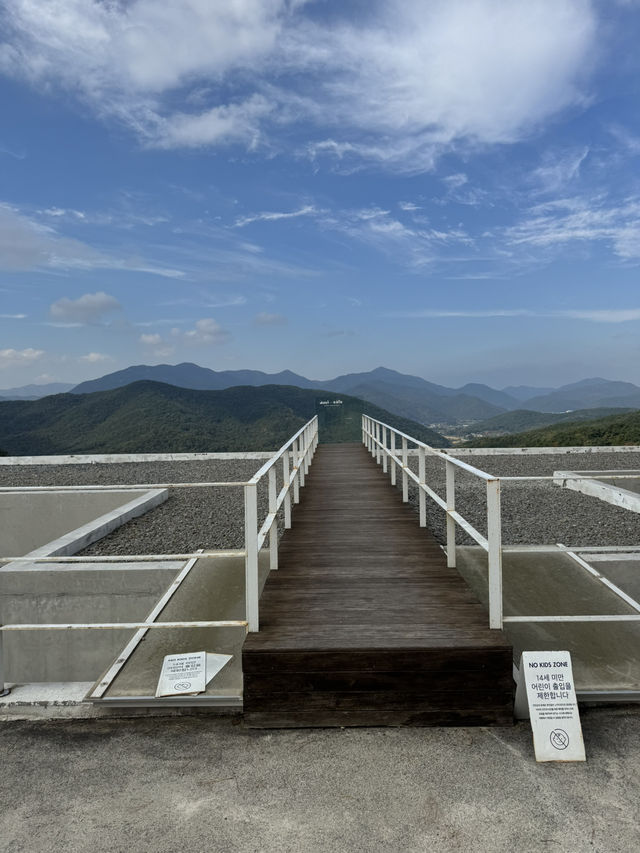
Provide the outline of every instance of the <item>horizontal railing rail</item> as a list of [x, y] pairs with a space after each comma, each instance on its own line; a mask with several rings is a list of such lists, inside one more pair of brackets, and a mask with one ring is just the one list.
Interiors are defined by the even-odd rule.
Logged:
[[[460, 527], [488, 553], [489, 623], [492, 629], [501, 629], [503, 620], [502, 605], [502, 551], [501, 530], [500, 479], [422, 442], [385, 423], [363, 414], [362, 419], [363, 442], [378, 464], [382, 464], [383, 472], [389, 472], [392, 485], [396, 485], [398, 470], [402, 474], [402, 500], [408, 502], [408, 481], [414, 482], [418, 489], [419, 521], [421, 527], [426, 527], [426, 497], [430, 498], [446, 513], [446, 546], [447, 566], [453, 569], [456, 565], [456, 527]], [[486, 537], [456, 510], [456, 468], [476, 477], [485, 484], [486, 492], [487, 533]], [[438, 495], [426, 482], [426, 455], [440, 458], [445, 464], [445, 498]], [[408, 465], [409, 442], [417, 447], [418, 459], [418, 475]]]
[[[193, 482], [58, 486], [36, 486], [0, 487], [0, 492], [30, 492], [134, 491], [162, 488], [197, 488], [242, 487], [244, 492], [244, 549], [202, 550], [187, 553], [71, 556], [52, 553], [45, 556], [0, 556], [0, 563], [5, 572], [10, 564], [69, 564], [132, 563], [170, 561], [189, 561], [186, 571], [199, 559], [242, 556], [245, 561], [245, 620], [158, 622], [154, 621], [113, 623], [25, 623], [0, 626], [0, 695], [5, 695], [4, 685], [2, 637], [5, 632], [53, 630], [137, 630], [143, 633], [152, 628], [240, 627], [256, 632], [259, 628], [259, 577], [258, 554], [269, 537], [269, 570], [278, 569], [278, 517], [282, 509], [285, 529], [292, 525], [292, 504], [297, 504], [318, 443], [318, 417], [314, 416], [265, 461], [255, 474], [247, 481]], [[258, 486], [267, 477], [268, 510], [260, 525], [258, 518]], [[281, 487], [278, 492], [277, 465], [282, 464]], [[177, 580], [161, 600], [174, 593]]]
[[[277, 520], [280, 509], [284, 508], [284, 528], [290, 528], [292, 521], [292, 492], [294, 505], [298, 503], [300, 490], [303, 486], [318, 443], [318, 419], [315, 415], [277, 451], [254, 475], [244, 487], [246, 572], [245, 578], [246, 600], [246, 614], [250, 632], [259, 631], [259, 582], [258, 553], [269, 536], [269, 570], [276, 570], [278, 566], [278, 537]], [[268, 476], [268, 511], [261, 525], [258, 521], [257, 492], [258, 485], [264, 476]], [[282, 489], [277, 490], [277, 463], [282, 462]]]
[[[634, 551], [634, 546], [597, 546], [571, 549], [559, 544], [550, 549], [565, 553], [628, 605], [635, 613], [617, 614], [503, 616], [502, 559], [504, 551], [522, 551], [522, 546], [504, 547], [502, 541], [501, 518], [501, 481], [561, 481], [577, 479], [629, 479], [638, 477], [638, 473], [609, 471], [594, 475], [589, 472], [556, 472], [551, 476], [516, 476], [496, 477], [367, 415], [362, 415], [362, 441], [385, 473], [389, 471], [392, 485], [396, 485], [396, 470], [402, 471], [402, 501], [408, 501], [408, 482], [413, 481], [418, 489], [420, 526], [426, 527], [426, 497], [430, 497], [446, 514], [446, 543], [447, 565], [454, 568], [456, 564], [456, 526], [460, 527], [488, 553], [489, 624], [491, 628], [501, 628], [504, 623], [549, 622], [634, 622], [640, 620], [640, 603], [603, 576], [577, 553], [597, 553], [609, 550], [615, 553], [620, 550]], [[487, 533], [486, 537], [457, 511], [455, 503], [456, 468], [476, 477], [486, 484], [486, 505]], [[425, 473], [427, 455], [441, 459], [445, 464], [445, 498], [441, 497], [427, 484]], [[418, 454], [418, 475], [408, 466], [408, 456]], [[410, 442], [416, 448], [408, 448]]]

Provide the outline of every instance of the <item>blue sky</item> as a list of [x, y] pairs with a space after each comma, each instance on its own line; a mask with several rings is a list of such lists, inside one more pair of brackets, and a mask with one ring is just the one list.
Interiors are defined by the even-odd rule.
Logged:
[[216, 369], [292, 369], [315, 379], [383, 365], [447, 384], [560, 384], [595, 375], [640, 382], [640, 2], [453, 0], [364, 2], [284, 0], [4, 0], [0, 59], [0, 389], [33, 382], [80, 381], [134, 364], [191, 361]]

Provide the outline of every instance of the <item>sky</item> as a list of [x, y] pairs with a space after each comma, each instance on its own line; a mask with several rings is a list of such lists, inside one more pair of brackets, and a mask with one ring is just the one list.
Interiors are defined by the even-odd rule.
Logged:
[[51, 382], [79, 382], [135, 364], [194, 362], [213, 369], [291, 370], [318, 380], [382, 365], [454, 387], [471, 382], [556, 386], [591, 376], [640, 382], [640, 6], [636, 0], [336, 0], [0, 0], [0, 388]]

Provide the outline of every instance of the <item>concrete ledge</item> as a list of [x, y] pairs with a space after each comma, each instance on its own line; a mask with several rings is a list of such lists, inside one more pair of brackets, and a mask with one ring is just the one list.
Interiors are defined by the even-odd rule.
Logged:
[[640, 453], [640, 446], [572, 446], [570, 447], [505, 447], [483, 448], [462, 448], [456, 447], [446, 448], [442, 451], [452, 456], [475, 456], [508, 455], [512, 456], [535, 455], [597, 454], [604, 453]]
[[[102, 538], [126, 522], [149, 511], [167, 500], [169, 494], [167, 489], [154, 489], [139, 494], [136, 498], [40, 547], [28, 552], [25, 556], [30, 557], [68, 556], [73, 554]], [[19, 571], [24, 568], [25, 564], [9, 563], [0, 568], [0, 572], [7, 571]], [[131, 495], [130, 491], [113, 489], [114, 494]], [[56, 493], [49, 493], [53, 501]], [[106, 494], [113, 494], [109, 490]]]
[[81, 454], [38, 456], [14, 456], [0, 457], [0, 465], [50, 465], [146, 462], [226, 460], [264, 460], [272, 457], [276, 451], [246, 451], [242, 452], [190, 453], [122, 454]]
[[[638, 488], [640, 481], [640, 471], [630, 470], [614, 471], [554, 471], [554, 484], [606, 501], [606, 502], [634, 512], [640, 512], [640, 495]], [[620, 474], [630, 475], [637, 474], [637, 478], [633, 479], [619, 478]], [[595, 476], [608, 479], [594, 479]]]
[[229, 697], [228, 703], [206, 701], [207, 697], [203, 703], [193, 702], [199, 697], [191, 697], [191, 704], [158, 700], [153, 704], [149, 701], [138, 703], [134, 702], [108, 703], [102, 704], [83, 701], [93, 682], [78, 681], [17, 684], [7, 684], [11, 691], [8, 696], [0, 698], [0, 722], [19, 720], [40, 720], [79, 719], [145, 716], [172, 716], [197, 713], [199, 705], [208, 714], [238, 715], [242, 709], [241, 697]]

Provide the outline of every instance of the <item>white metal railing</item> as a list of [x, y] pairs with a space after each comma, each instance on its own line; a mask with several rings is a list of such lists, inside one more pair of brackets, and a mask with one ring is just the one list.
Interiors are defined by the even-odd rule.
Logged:
[[[292, 491], [294, 504], [299, 502], [299, 489], [304, 486], [306, 476], [318, 443], [318, 417], [314, 416], [268, 460], [244, 486], [246, 570], [245, 576], [246, 602], [246, 616], [251, 633], [259, 630], [259, 588], [258, 553], [269, 535], [269, 565], [270, 571], [278, 568], [278, 550], [277, 517], [279, 509], [284, 506], [284, 528], [291, 528]], [[268, 476], [268, 512], [262, 524], [258, 528], [257, 493], [258, 484], [264, 475]], [[277, 462], [282, 462], [282, 489], [277, 491]]]
[[[500, 479], [424, 443], [382, 422], [363, 414], [362, 419], [363, 442], [378, 464], [382, 463], [383, 472], [389, 472], [392, 485], [397, 484], [397, 470], [402, 474], [402, 500], [408, 502], [408, 484], [411, 479], [418, 487], [419, 521], [421, 527], [426, 527], [426, 497], [431, 498], [446, 514], [446, 551], [448, 567], [456, 567], [456, 527], [459, 526], [487, 552], [488, 558], [489, 623], [491, 628], [500, 629], [503, 623], [501, 511]], [[455, 491], [456, 482], [455, 477], [457, 468], [475, 476], [486, 483], [487, 537], [483, 535], [456, 510]], [[426, 454], [440, 458], [445, 462], [446, 490], [444, 499], [426, 483]], [[418, 452], [418, 475], [408, 465], [409, 443], [416, 445]]]
[[[456, 524], [464, 530], [488, 553], [489, 622], [491, 628], [502, 628], [504, 623], [563, 622], [640, 622], [640, 602], [634, 599], [604, 576], [579, 555], [607, 551], [640, 551], [640, 547], [618, 546], [602, 546], [569, 548], [559, 543], [544, 550], [564, 553], [629, 606], [635, 612], [626, 614], [546, 615], [503, 616], [502, 577], [502, 552], [521, 552], [527, 549], [522, 546], [503, 547], [501, 527], [501, 481], [561, 481], [585, 478], [585, 473], [557, 472], [552, 476], [515, 476], [495, 477], [364, 414], [362, 424], [363, 442], [386, 473], [391, 465], [390, 474], [391, 484], [396, 485], [396, 469], [401, 471], [403, 500], [408, 502], [408, 480], [412, 480], [418, 487], [420, 526], [426, 527], [426, 496], [430, 497], [446, 514], [446, 543], [447, 565], [454, 568], [456, 564]], [[455, 472], [457, 467], [486, 482], [487, 537], [485, 537], [455, 510]], [[446, 467], [446, 491], [444, 500], [425, 483], [426, 454], [443, 459]], [[418, 476], [408, 467], [408, 456], [418, 452]], [[633, 473], [615, 472], [615, 478], [631, 478], [639, 476]], [[396, 437], [401, 440], [400, 455], [396, 454]], [[612, 478], [612, 472], [600, 475], [599, 479]], [[408, 443], [414, 444], [418, 450], [409, 450]], [[592, 479], [598, 479], [591, 473], [587, 474]]]
[[[166, 628], [240, 627], [251, 632], [259, 630], [259, 585], [258, 554], [269, 536], [269, 570], [278, 569], [278, 539], [277, 522], [279, 510], [283, 507], [285, 528], [290, 528], [292, 523], [292, 505], [297, 503], [318, 443], [318, 417], [314, 416], [268, 459], [249, 481], [235, 481], [123, 485], [71, 486], [0, 487], [0, 492], [47, 492], [87, 490], [98, 491], [120, 489], [242, 487], [244, 491], [244, 530], [245, 548], [241, 550], [201, 550], [191, 553], [171, 554], [87, 556], [70, 556], [66, 554], [41, 556], [7, 557], [0, 556], [0, 564], [7, 563], [94, 563], [151, 562], [189, 560], [188, 564], [161, 601], [173, 594], [197, 559], [225, 556], [245, 556], [245, 620], [155, 622], [157, 608], [144, 623], [56, 623], [52, 624], [32, 623], [0, 625], [0, 696], [6, 695], [3, 666], [3, 636], [4, 632], [52, 630], [95, 630], [136, 629], [143, 634], [149, 629]], [[268, 476], [268, 513], [258, 528], [258, 485], [264, 476]], [[282, 463], [282, 488], [277, 490], [277, 463]]]

